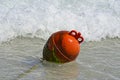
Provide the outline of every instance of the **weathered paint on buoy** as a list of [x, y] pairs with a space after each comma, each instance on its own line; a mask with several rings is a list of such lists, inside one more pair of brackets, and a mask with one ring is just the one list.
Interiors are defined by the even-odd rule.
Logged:
[[80, 32], [77, 32], [74, 30], [70, 31], [71, 32], [67, 31], [59, 31], [55, 33], [52, 34], [45, 45], [43, 51], [43, 59], [49, 61], [59, 63], [64, 63], [69, 62], [75, 60], [78, 55], [80, 51], [80, 43], [84, 41], [84, 38], [82, 37]]

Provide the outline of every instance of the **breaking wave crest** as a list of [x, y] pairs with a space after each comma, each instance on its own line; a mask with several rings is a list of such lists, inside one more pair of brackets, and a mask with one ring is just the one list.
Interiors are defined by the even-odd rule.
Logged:
[[74, 29], [80, 32], [84, 37], [86, 42], [87, 41], [95, 41], [99, 40], [107, 38], [105, 37], [113, 38], [117, 37], [120, 38], [120, 0], [68, 0], [70, 1], [62, 0], [18, 0], [14, 0], [10, 1], [6, 0], [0, 2], [0, 42], [10, 40], [18, 36], [29, 37], [36, 37], [41, 38], [46, 40], [53, 32], [55, 32], [59, 30], [66, 30], [70, 31], [70, 30]]

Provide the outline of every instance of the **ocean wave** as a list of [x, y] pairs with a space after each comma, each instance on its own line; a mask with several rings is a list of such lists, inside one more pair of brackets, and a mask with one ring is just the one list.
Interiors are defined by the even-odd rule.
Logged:
[[29, 37], [36, 37], [41, 38], [46, 40], [52, 33], [61, 30], [66, 30], [70, 31], [70, 30], [74, 29], [80, 32], [84, 37], [86, 42], [87, 41], [97, 41], [103, 39], [104, 39], [107, 37], [112, 38], [116, 37], [120, 38], [120, 1], [118, 0], [72, 0], [67, 1], [65, 0], [19, 0], [6, 1], [8, 0], [4, 1], [1, 1], [0, 6], [0, 42], [7, 41], [12, 39], [18, 36]]

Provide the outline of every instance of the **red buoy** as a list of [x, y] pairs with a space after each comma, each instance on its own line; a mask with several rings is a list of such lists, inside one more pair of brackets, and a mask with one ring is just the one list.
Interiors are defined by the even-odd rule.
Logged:
[[84, 38], [82, 37], [80, 32], [77, 32], [74, 30], [70, 31], [71, 32], [67, 31], [59, 31], [55, 33], [52, 34], [45, 45], [43, 51], [43, 59], [49, 61], [58, 63], [62, 63], [69, 62], [75, 60], [78, 55], [80, 51], [80, 43], [84, 41]]

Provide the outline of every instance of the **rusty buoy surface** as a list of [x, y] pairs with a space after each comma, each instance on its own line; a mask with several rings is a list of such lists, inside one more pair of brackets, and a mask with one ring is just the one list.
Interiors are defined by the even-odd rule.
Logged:
[[43, 59], [49, 61], [59, 63], [64, 63], [69, 62], [75, 60], [78, 55], [80, 51], [80, 43], [84, 41], [84, 39], [81, 35], [81, 33], [74, 30], [70, 31], [71, 32], [67, 31], [59, 31], [57, 32], [52, 34], [45, 45], [43, 51]]

